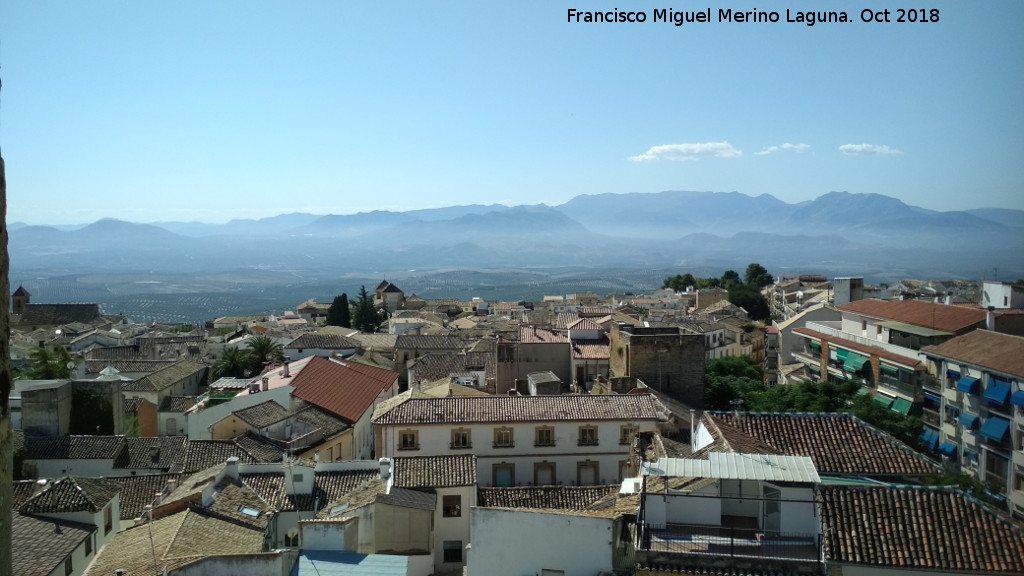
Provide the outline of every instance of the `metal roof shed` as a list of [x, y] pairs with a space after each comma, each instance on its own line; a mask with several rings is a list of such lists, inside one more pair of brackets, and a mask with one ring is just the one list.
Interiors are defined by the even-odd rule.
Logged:
[[661, 458], [656, 462], [643, 462], [640, 467], [640, 474], [644, 476], [660, 476], [738, 480], [750, 480], [775, 481], [818, 484], [821, 480], [813, 462], [810, 457], [779, 455], [721, 453], [711, 453], [707, 460], [671, 458]]

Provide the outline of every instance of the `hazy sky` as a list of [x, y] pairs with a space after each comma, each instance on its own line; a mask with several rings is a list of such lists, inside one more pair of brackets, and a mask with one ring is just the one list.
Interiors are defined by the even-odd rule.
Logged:
[[[671, 2], [448, 1], [330, 2], [31, 0], [0, 4], [0, 145], [7, 163], [9, 221], [52, 224], [85, 223], [107, 216], [136, 221], [191, 220], [215, 222], [298, 211], [337, 214], [380, 209], [402, 210], [472, 203], [562, 203], [579, 194], [687, 190], [767, 193], [793, 203], [836, 190], [893, 195], [913, 205], [944, 210], [991, 206], [1024, 209], [1024, 2], [1017, 0], [915, 2], [940, 11], [938, 23], [862, 23], [860, 9], [912, 7], [910, 3], [846, 1]], [[568, 11], [616, 8], [645, 11], [646, 23], [567, 23]], [[786, 9], [846, 9], [853, 23], [786, 24]], [[675, 25], [652, 21], [656, 8], [711, 9], [713, 22]], [[779, 11], [779, 23], [718, 23], [718, 8], [756, 9]]]

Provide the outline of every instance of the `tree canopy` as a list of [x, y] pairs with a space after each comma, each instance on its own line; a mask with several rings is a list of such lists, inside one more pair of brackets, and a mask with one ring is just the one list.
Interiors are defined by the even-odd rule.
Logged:
[[351, 327], [351, 310], [346, 292], [334, 298], [331, 305], [328, 310], [326, 324], [330, 326]]
[[26, 374], [29, 379], [39, 380], [70, 379], [74, 374], [74, 366], [77, 362], [64, 347], [58, 346], [51, 350], [44, 347], [33, 348], [29, 354], [30, 365]]
[[366, 290], [365, 286], [361, 286], [359, 295], [355, 305], [352, 317], [352, 327], [356, 328], [363, 332], [370, 333], [376, 332], [381, 322], [380, 316], [374, 305], [373, 300]]
[[743, 279], [735, 270], [727, 270], [719, 277], [695, 278], [689, 273], [672, 276], [664, 279], [662, 287], [680, 291], [685, 290], [692, 285], [697, 290], [715, 287], [723, 287], [729, 291], [729, 300], [732, 304], [744, 308], [752, 319], [759, 320], [768, 320], [770, 316], [770, 308], [767, 301], [761, 293], [761, 289], [773, 282], [773, 277], [764, 267], [757, 263], [751, 263], [746, 269]]

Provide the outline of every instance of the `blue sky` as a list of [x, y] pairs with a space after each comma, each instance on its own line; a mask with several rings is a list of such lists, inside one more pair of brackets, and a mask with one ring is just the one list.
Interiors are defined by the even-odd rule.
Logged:
[[[0, 5], [0, 145], [7, 163], [9, 221], [70, 225], [109, 216], [140, 222], [174, 220], [218, 222], [298, 211], [341, 214], [378, 209], [403, 210], [473, 203], [560, 204], [579, 194], [687, 190], [768, 193], [788, 202], [808, 200], [833, 190], [888, 194], [915, 205], [944, 210], [991, 206], [1024, 209], [1024, 33], [1024, 1], [1005, 0], [916, 3], [941, 10], [939, 23], [860, 23], [861, 4], [844, 0], [679, 4], [686, 9], [775, 9], [782, 17], [779, 23], [654, 24], [653, 9], [674, 7], [668, 2], [408, 2], [124, 1], [34, 0]], [[567, 9], [594, 10], [628, 6], [649, 16], [646, 23], [567, 23]], [[846, 9], [854, 23], [786, 24], [785, 9]], [[894, 10], [902, 5], [882, 2], [871, 6]]]

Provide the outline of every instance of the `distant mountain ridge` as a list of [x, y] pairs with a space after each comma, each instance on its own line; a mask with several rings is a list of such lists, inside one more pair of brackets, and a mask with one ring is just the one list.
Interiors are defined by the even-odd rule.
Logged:
[[41, 226], [10, 227], [11, 267], [117, 271], [154, 269], [190, 271], [254, 267], [283, 270], [292, 267], [353, 270], [377, 270], [438, 267], [545, 266], [683, 266], [694, 263], [747, 263], [756, 259], [766, 265], [805, 267], [827, 263], [856, 274], [858, 267], [934, 270], [952, 274], [973, 274], [980, 268], [995, 267], [1024, 274], [1024, 258], [1017, 246], [1024, 230], [1024, 211], [987, 208], [958, 212], [942, 212], [915, 207], [885, 195], [830, 192], [811, 201], [789, 204], [767, 194], [670, 191], [654, 193], [580, 195], [561, 205], [470, 205], [400, 212], [376, 211], [347, 215], [295, 213], [254, 220], [234, 220], [221, 225], [180, 222], [137, 224], [107, 218], [71, 231]]

